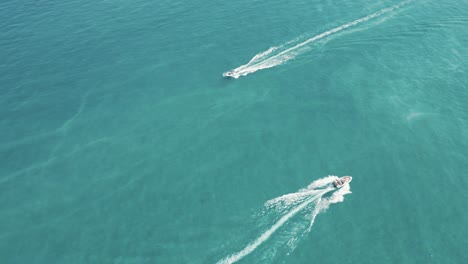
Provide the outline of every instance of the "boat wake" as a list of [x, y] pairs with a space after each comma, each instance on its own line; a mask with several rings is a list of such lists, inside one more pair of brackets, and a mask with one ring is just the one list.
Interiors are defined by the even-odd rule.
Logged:
[[255, 55], [249, 62], [223, 74], [223, 76], [237, 79], [241, 76], [245, 76], [256, 71], [274, 67], [282, 64], [294, 58], [298, 55], [305, 51], [309, 47], [306, 45], [346, 29], [360, 24], [395, 10], [411, 2], [413, 0], [407, 0], [388, 8], [386, 8], [374, 13], [332, 29], [312, 37], [304, 41], [298, 43], [298, 41], [291, 41], [283, 45], [276, 47], [272, 47], [265, 51]]
[[[251, 253], [261, 245], [270, 239], [275, 232], [284, 225], [299, 212], [304, 210], [306, 215], [309, 220], [306, 226], [302, 223], [293, 226], [292, 231], [288, 236], [280, 238], [288, 241], [281, 241], [272, 246], [288, 244], [289, 250], [294, 249], [298, 241], [298, 235], [302, 236], [310, 231], [315, 221], [316, 216], [327, 209], [332, 204], [344, 201], [344, 195], [351, 193], [348, 182], [338, 189], [333, 186], [333, 182], [340, 178], [333, 176], [329, 176], [313, 182], [306, 188], [294, 193], [287, 194], [268, 201], [264, 204], [264, 211], [282, 215], [279, 219], [258, 237], [241, 250], [226, 257], [217, 262], [223, 264], [233, 263], [238, 261]], [[333, 192], [332, 196], [326, 196], [326, 194]], [[277, 250], [271, 249], [275, 252]]]

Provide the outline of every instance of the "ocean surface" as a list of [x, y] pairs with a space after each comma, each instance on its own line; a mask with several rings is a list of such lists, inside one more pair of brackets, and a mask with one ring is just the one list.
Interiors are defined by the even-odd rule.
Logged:
[[[156, 1], [76, 0], [62, 1], [2, 0], [0, 9], [0, 264], [53, 263], [258, 263], [468, 263], [468, 1], [322, 0]], [[329, 187], [334, 178], [327, 175], [352, 175], [353, 181], [340, 189]], [[222, 78], [230, 70], [233, 78]]]

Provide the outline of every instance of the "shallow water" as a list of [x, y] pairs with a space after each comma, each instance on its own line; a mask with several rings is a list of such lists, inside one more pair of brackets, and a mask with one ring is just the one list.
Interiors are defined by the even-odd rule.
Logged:
[[[246, 64], [256, 55], [274, 47], [288, 47], [398, 4], [398, 1], [233, 1], [229, 2], [187, 1], [6, 1], [0, 3], [0, 120], [0, 257], [3, 263], [214, 263], [238, 251], [253, 241], [287, 212], [264, 212], [264, 202], [308, 186], [310, 182], [328, 175], [352, 175], [351, 195], [318, 216], [310, 232], [296, 238], [294, 227], [308, 228], [307, 210], [299, 212], [252, 253], [239, 261], [247, 263], [467, 263], [467, 179], [464, 175], [468, 168], [468, 56], [468, 4], [463, 1], [411, 1], [396, 9], [311, 42], [278, 64], [232, 80], [222, 79], [222, 73]], [[285, 249], [276, 246], [284, 241], [291, 241]]]

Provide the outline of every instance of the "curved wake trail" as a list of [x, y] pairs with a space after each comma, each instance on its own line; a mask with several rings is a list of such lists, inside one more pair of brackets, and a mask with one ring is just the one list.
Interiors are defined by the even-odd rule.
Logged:
[[[308, 44], [333, 34], [357, 25], [393, 11], [411, 2], [413, 0], [407, 0], [391, 7], [383, 9], [379, 11], [369, 15], [324, 32], [306, 40], [291, 47], [287, 48], [289, 42], [284, 45], [277, 47], [272, 47], [267, 50], [256, 55], [246, 64], [240, 66], [230, 71], [231, 75], [229, 76], [237, 79], [241, 76], [245, 76], [256, 71], [274, 67], [282, 64], [294, 58], [302, 52], [301, 48], [305, 47]], [[285, 50], [280, 51], [275, 54], [274, 51], [283, 49]], [[226, 72], [222, 75], [226, 76]]]
[[[329, 176], [313, 182], [306, 189], [302, 189], [295, 193], [287, 194], [270, 200], [265, 203], [265, 209], [280, 211], [289, 209], [289, 211], [285, 214], [261, 235], [252, 242], [250, 243], [240, 251], [229, 256], [219, 261], [218, 264], [226, 264], [236, 262], [248, 255], [265, 242], [281, 227], [290, 219], [296, 215], [300, 211], [315, 203], [309, 227], [306, 231], [310, 231], [314, 223], [316, 216], [328, 208], [330, 204], [343, 201], [344, 197], [343, 196], [350, 193], [349, 184], [347, 184], [338, 190], [330, 184], [339, 177], [333, 176]], [[330, 198], [323, 198], [324, 195], [335, 190], [337, 190]]]

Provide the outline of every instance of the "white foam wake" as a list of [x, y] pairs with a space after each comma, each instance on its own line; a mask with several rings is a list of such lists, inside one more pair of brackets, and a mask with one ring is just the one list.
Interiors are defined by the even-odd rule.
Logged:
[[[327, 209], [330, 204], [343, 201], [344, 197], [343, 196], [350, 193], [349, 184], [347, 184], [338, 190], [334, 192], [332, 196], [328, 198], [323, 198], [324, 195], [337, 189], [330, 184], [339, 177], [333, 176], [329, 176], [315, 181], [309, 185], [306, 189], [302, 189], [297, 192], [284, 195], [265, 202], [265, 208], [268, 210], [282, 211], [285, 209], [290, 209], [284, 215], [262, 234], [252, 242], [250, 243], [239, 252], [232, 254], [218, 262], [218, 264], [224, 264], [233, 263], [238, 261], [251, 253], [262, 244], [268, 240], [277, 230], [300, 211], [305, 209], [310, 205], [314, 204], [311, 221], [309, 227], [306, 231], [310, 231], [317, 215]], [[294, 238], [290, 238], [289, 241], [294, 241]]]
[[[282, 64], [294, 58], [301, 53], [308, 44], [333, 34], [378, 17], [382, 15], [393, 11], [411, 2], [413, 0], [407, 0], [388, 8], [383, 9], [379, 11], [369, 15], [324, 32], [290, 47], [289, 46], [296, 41], [291, 41], [279, 47], [272, 47], [267, 50], [256, 55], [246, 64], [240, 66], [228, 72], [231, 74], [229, 76], [237, 79], [241, 76], [245, 76], [256, 71], [274, 67]], [[227, 72], [222, 75], [226, 76]]]
[[322, 197], [319, 197], [314, 211], [312, 215], [311, 221], [309, 227], [307, 231], [310, 231], [315, 221], [316, 216], [320, 213], [323, 212], [328, 209], [328, 207], [332, 204], [342, 202], [344, 201], [344, 195], [349, 194], [351, 193], [349, 184], [346, 184], [332, 195], [331, 197], [322, 199]]

